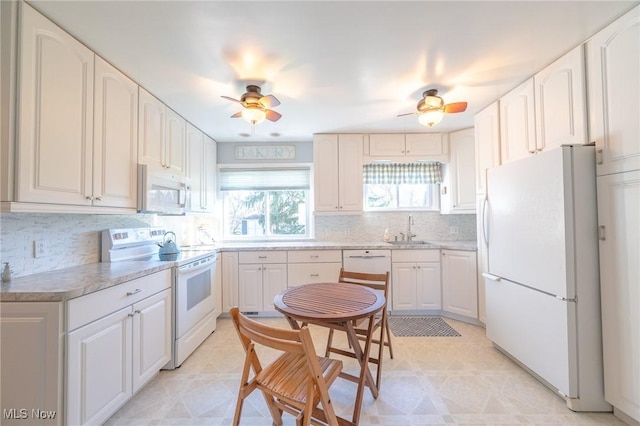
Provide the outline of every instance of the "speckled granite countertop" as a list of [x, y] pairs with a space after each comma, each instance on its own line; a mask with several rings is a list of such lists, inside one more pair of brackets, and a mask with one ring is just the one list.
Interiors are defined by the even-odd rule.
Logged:
[[[15, 278], [10, 283], [3, 283], [0, 287], [0, 302], [14, 301], [25, 302], [31, 301], [48, 302], [64, 301], [142, 277], [174, 266], [177, 262], [147, 261], [127, 261], [114, 263], [94, 263]], [[359, 249], [446, 249], [475, 251], [477, 246], [475, 241], [432, 241], [421, 244], [395, 244], [380, 242], [369, 243], [331, 242], [309, 242], [229, 243], [224, 243], [208, 250], [214, 251], [271, 250], [307, 250], [330, 249], [340, 250]]]

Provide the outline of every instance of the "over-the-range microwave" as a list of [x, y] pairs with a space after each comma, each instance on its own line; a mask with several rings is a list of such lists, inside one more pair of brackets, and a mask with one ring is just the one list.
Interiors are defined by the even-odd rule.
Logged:
[[183, 215], [190, 209], [191, 189], [187, 178], [166, 173], [156, 171], [143, 164], [138, 164], [138, 212], [143, 213], [153, 213], [169, 215]]

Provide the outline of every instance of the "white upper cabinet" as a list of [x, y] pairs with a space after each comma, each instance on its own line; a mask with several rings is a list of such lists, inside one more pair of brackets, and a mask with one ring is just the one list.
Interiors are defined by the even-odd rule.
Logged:
[[139, 102], [139, 136], [138, 140], [139, 152], [139, 162], [160, 170], [182, 176], [186, 175], [186, 121], [181, 117], [144, 89], [140, 87]]
[[500, 130], [499, 107], [499, 101], [497, 101], [475, 115], [474, 120], [475, 146], [476, 175], [475, 177], [477, 194], [482, 194], [486, 193], [486, 169], [500, 165]]
[[580, 45], [538, 73], [534, 76], [536, 116], [536, 150], [550, 149], [569, 144], [587, 144], [585, 76], [584, 53], [583, 45]]
[[17, 149], [17, 188], [16, 201], [25, 202], [84, 205], [92, 205], [92, 168], [94, 56], [93, 52], [29, 6], [22, 3], [22, 24], [20, 36], [19, 117], [19, 137]]
[[[369, 134], [369, 156], [374, 157], [389, 158], [402, 157], [431, 158], [435, 160], [437, 159], [444, 161], [448, 153], [447, 139], [445, 134], [439, 133], [392, 134]], [[411, 161], [411, 158], [407, 158], [402, 161]]]
[[360, 213], [363, 209], [363, 173], [362, 169], [363, 147], [363, 137], [359, 134], [320, 134], [314, 136], [314, 184], [315, 212], [320, 213]]
[[537, 151], [535, 136], [535, 115], [534, 86], [533, 77], [520, 85], [504, 96], [499, 100], [500, 110], [500, 144], [501, 164], [523, 158]]
[[449, 137], [450, 141], [450, 163], [443, 166], [443, 183], [441, 186], [441, 213], [476, 213], [475, 154], [475, 145], [474, 128], [467, 129], [450, 133]]
[[187, 123], [186, 133], [188, 157], [187, 168], [187, 176], [189, 177], [191, 185], [191, 211], [198, 212], [212, 212], [215, 204], [216, 180], [216, 143], [212, 139], [205, 135], [198, 129], [189, 123]]
[[587, 59], [589, 98], [589, 128], [591, 140], [595, 141], [597, 152], [597, 175], [603, 175], [640, 169], [640, 93], [640, 19], [640, 7], [636, 7], [625, 15], [598, 33], [587, 42]]
[[94, 204], [135, 209], [137, 201], [137, 164], [138, 112], [138, 85], [101, 58], [96, 56], [95, 61], [95, 98], [94, 119], [93, 192]]
[[134, 213], [136, 207], [137, 119], [137, 85], [124, 75], [54, 24], [27, 5], [22, 3], [22, 18], [20, 55], [19, 118], [19, 133], [16, 168], [17, 190], [15, 201], [26, 203], [40, 203], [40, 207], [24, 208], [29, 211], [91, 212], [85, 208], [115, 208], [110, 211], [122, 213], [121, 208]]

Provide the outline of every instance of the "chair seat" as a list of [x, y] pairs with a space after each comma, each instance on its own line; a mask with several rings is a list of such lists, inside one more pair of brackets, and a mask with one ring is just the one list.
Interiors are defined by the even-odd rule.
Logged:
[[[301, 403], [305, 403], [307, 398], [307, 389], [309, 377], [306, 368], [307, 360], [305, 356], [299, 354], [285, 353], [264, 369], [256, 376], [256, 380], [259, 385], [268, 389], [291, 400]], [[328, 386], [337, 378], [342, 369], [342, 361], [322, 357], [318, 357], [321, 372]], [[314, 403], [318, 401], [320, 396], [316, 388], [314, 399]]]

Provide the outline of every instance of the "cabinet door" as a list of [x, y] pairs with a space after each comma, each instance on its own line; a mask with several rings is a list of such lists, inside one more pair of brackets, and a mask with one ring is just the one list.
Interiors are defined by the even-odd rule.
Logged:
[[591, 139], [595, 141], [598, 154], [597, 159], [597, 174], [602, 175], [640, 169], [640, 95], [640, 16], [640, 6], [635, 8], [597, 34], [587, 42], [588, 75], [589, 93], [589, 129]]
[[238, 256], [238, 252], [221, 252], [222, 266], [222, 311], [228, 313], [233, 306], [238, 306]]
[[167, 107], [166, 114], [166, 137], [165, 144], [164, 163], [167, 170], [176, 175], [182, 176], [186, 176], [186, 120]]
[[189, 123], [187, 123], [186, 131], [187, 151], [187, 176], [190, 180], [191, 190], [191, 211], [204, 211], [203, 205], [204, 203], [203, 196], [204, 184], [203, 180], [204, 166], [203, 152], [204, 148], [204, 137], [202, 132]]
[[499, 101], [497, 101], [477, 114], [474, 118], [475, 150], [476, 164], [476, 194], [486, 194], [486, 170], [500, 164], [500, 136]]
[[205, 135], [204, 138], [203, 155], [204, 159], [203, 176], [203, 187], [201, 193], [201, 199], [203, 211], [208, 212], [214, 212], [217, 196], [217, 145], [214, 140]]
[[132, 371], [132, 389], [134, 393], [145, 384], [171, 359], [172, 334], [171, 299], [171, 290], [167, 289], [138, 303], [133, 306], [133, 343], [132, 354], [133, 358]]
[[350, 134], [346, 135], [339, 135], [339, 203], [339, 210], [343, 212], [361, 212], [363, 209], [363, 171], [362, 167], [363, 157], [363, 137], [359, 134]]
[[369, 134], [369, 155], [375, 157], [403, 156], [406, 154], [405, 141], [405, 134]]
[[420, 263], [416, 264], [416, 309], [441, 309], [442, 305], [441, 298], [441, 272], [440, 263], [432, 262], [434, 263]]
[[92, 176], [94, 54], [79, 42], [23, 2], [22, 7], [22, 24], [20, 37], [19, 120], [17, 159], [17, 201], [78, 205], [91, 205], [92, 188], [90, 183]]
[[328, 135], [314, 135], [313, 149], [314, 167], [314, 193], [315, 211], [320, 212], [336, 212], [338, 208], [339, 159], [338, 154], [338, 135]]
[[442, 250], [442, 273], [443, 309], [449, 312], [465, 316], [471, 318], [477, 318], [478, 314], [477, 309], [477, 276], [476, 253], [472, 251], [462, 251]]
[[266, 264], [262, 266], [262, 272], [263, 302], [262, 311], [275, 311], [273, 303], [275, 296], [287, 288], [287, 264]]
[[71, 425], [100, 424], [106, 420], [129, 399], [132, 394], [131, 368], [132, 364], [132, 308], [128, 307], [78, 329], [68, 334], [67, 343], [66, 423]]
[[638, 362], [640, 358], [640, 281], [640, 227], [638, 219], [640, 215], [640, 171], [635, 171], [598, 177], [597, 187], [598, 203], [598, 220], [601, 232], [599, 248], [600, 258], [600, 273], [605, 393], [605, 400], [640, 422], [640, 366]]
[[[138, 101], [138, 85], [98, 56], [95, 60], [95, 101], [93, 179], [93, 205], [129, 208], [136, 209], [137, 197]], [[88, 180], [87, 185], [92, 185]]]
[[238, 306], [241, 312], [261, 312], [263, 309], [263, 290], [262, 269], [262, 265], [258, 264], [241, 264], [238, 268]]
[[522, 158], [536, 152], [535, 128], [534, 90], [533, 77], [516, 88], [500, 99], [500, 141], [501, 163], [502, 164]]
[[393, 263], [392, 266], [392, 307], [394, 311], [399, 310], [409, 310], [416, 309], [417, 304], [416, 302], [417, 286], [416, 288], [417, 266], [415, 263]]
[[405, 143], [406, 155], [417, 156], [440, 156], [448, 154], [446, 135], [439, 133], [417, 133], [415, 134], [405, 134]]
[[[63, 381], [61, 365], [63, 354], [62, 327], [63, 307], [61, 302], [0, 302], [0, 333], [3, 343], [0, 347], [0, 387], [3, 391], [0, 395], [0, 406], [4, 408], [28, 408], [38, 408], [44, 411], [58, 413], [54, 419], [37, 419], [37, 425], [62, 425], [62, 403], [64, 399], [61, 394]], [[11, 419], [3, 415], [2, 424], [6, 426], [29, 424], [29, 420], [17, 418]]]
[[538, 150], [551, 149], [567, 144], [583, 144], [587, 143], [586, 122], [586, 107], [584, 49], [582, 44], [535, 75], [534, 79], [535, 89], [536, 129], [536, 145]]
[[475, 213], [475, 149], [474, 128], [450, 133], [450, 154], [451, 158], [449, 170], [450, 180], [450, 207], [451, 213]]
[[164, 160], [164, 150], [166, 111], [167, 107], [152, 95], [142, 88], [139, 88], [139, 129], [138, 146], [139, 150], [138, 157], [139, 162], [164, 171], [166, 167]]

